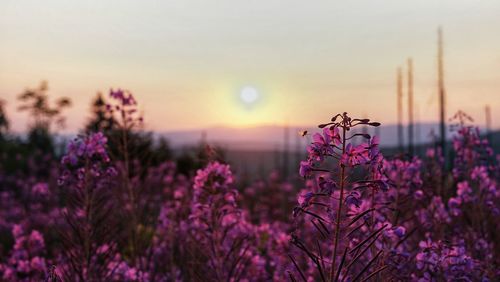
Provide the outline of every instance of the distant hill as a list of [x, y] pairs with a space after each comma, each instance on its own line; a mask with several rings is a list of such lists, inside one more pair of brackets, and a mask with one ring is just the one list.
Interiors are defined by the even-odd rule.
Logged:
[[[260, 126], [248, 128], [216, 127], [205, 128], [207, 129], [164, 132], [158, 133], [160, 135], [168, 138], [171, 144], [175, 148], [197, 144], [204, 138], [206, 142], [220, 146], [227, 149], [238, 150], [259, 150], [268, 151], [281, 150], [284, 146], [284, 140], [285, 128], [281, 126], [268, 125], [270, 126]], [[397, 126], [392, 124], [387, 125], [382, 125], [379, 129], [369, 128], [367, 132], [372, 135], [376, 133], [381, 137], [381, 147], [392, 147], [397, 146]], [[302, 139], [299, 135], [299, 131], [307, 130], [311, 133], [321, 131], [317, 128], [289, 127], [289, 147], [291, 151], [303, 150], [305, 144], [309, 142], [310, 136]], [[432, 142], [431, 133], [438, 132], [438, 125], [435, 123], [420, 123], [415, 126], [415, 144], [422, 144]], [[407, 130], [405, 127], [404, 132], [404, 142], [406, 143]], [[452, 136], [450, 132], [447, 136]]]
[[[272, 170], [277, 170], [281, 173], [285, 173], [285, 167], [288, 175], [294, 179], [298, 179], [298, 170], [299, 162], [307, 158], [305, 147], [307, 139], [300, 138], [299, 148], [295, 142], [297, 139], [295, 135], [298, 128], [291, 129], [290, 152], [288, 155], [288, 161], [285, 165], [284, 159], [283, 144], [283, 128], [276, 126], [268, 126], [248, 129], [215, 128], [211, 130], [207, 130], [206, 139], [209, 143], [218, 145], [223, 148], [226, 159], [232, 166], [233, 171], [245, 179], [249, 180], [264, 179]], [[396, 141], [390, 139], [396, 139], [396, 130], [395, 126], [386, 126], [381, 128], [382, 142], [382, 151], [385, 157], [390, 157], [398, 153]], [[186, 131], [165, 134], [174, 146], [193, 145], [199, 142], [202, 134], [201, 131]], [[500, 131], [495, 131], [490, 136], [491, 143], [496, 153], [500, 153]], [[424, 154], [426, 147], [430, 146], [430, 139], [426, 138], [427, 143], [422, 143], [415, 148], [417, 154]], [[437, 127], [432, 125], [426, 125], [421, 127], [428, 132]]]

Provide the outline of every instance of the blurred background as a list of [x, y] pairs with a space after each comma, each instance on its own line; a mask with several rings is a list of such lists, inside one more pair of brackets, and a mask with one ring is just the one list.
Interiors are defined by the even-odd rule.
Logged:
[[105, 100], [111, 88], [124, 88], [134, 94], [144, 119], [144, 130], [150, 132], [154, 141], [163, 136], [172, 155], [181, 155], [187, 148], [207, 143], [220, 147], [236, 169], [250, 174], [280, 165], [285, 174], [295, 173], [309, 137], [299, 138], [299, 130], [314, 131], [315, 125], [325, 122], [337, 113], [347, 111], [352, 116], [380, 121], [383, 126], [370, 132], [381, 136], [382, 144], [388, 151], [415, 146], [415, 153], [420, 153], [419, 144], [435, 144], [443, 135], [439, 124], [444, 124], [449, 138], [449, 119], [459, 110], [467, 112], [495, 146], [500, 125], [497, 110], [500, 106], [500, 38], [497, 33], [500, 22], [500, 1], [348, 1], [215, 1], [5, 1], [0, 3], [0, 98], [9, 134], [25, 138], [33, 126], [33, 115], [20, 109], [23, 93], [38, 89], [46, 95], [49, 106], [65, 96], [71, 102], [60, 114], [65, 117], [65, 127], [53, 127], [51, 134], [64, 141], [84, 131], [95, 116], [95, 107], [99, 92]]

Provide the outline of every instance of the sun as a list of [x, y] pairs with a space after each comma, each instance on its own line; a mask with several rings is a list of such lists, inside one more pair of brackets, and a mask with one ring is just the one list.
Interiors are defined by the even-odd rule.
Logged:
[[246, 86], [241, 89], [240, 96], [241, 101], [247, 105], [251, 105], [255, 103], [259, 98], [259, 94], [256, 88], [250, 86]]

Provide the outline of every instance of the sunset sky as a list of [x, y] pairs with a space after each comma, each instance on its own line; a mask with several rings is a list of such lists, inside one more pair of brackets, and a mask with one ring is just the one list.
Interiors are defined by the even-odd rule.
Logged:
[[[445, 71], [449, 117], [460, 108], [473, 116], [480, 125], [484, 124], [484, 105], [490, 104], [493, 114], [493, 127], [500, 128], [500, 0], [468, 1], [457, 0], [441, 1], [302, 1], [243, 1], [235, 0], [213, 1], [63, 1], [15, 1], [5, 0], [0, 3], [0, 98], [7, 101], [7, 111], [15, 131], [22, 131], [26, 123], [26, 113], [15, 113], [17, 105], [16, 96], [27, 87], [36, 87], [41, 80], [48, 80], [51, 97], [69, 96], [74, 104], [68, 111], [68, 131], [74, 132], [89, 118], [90, 101], [98, 91], [108, 92], [109, 88], [122, 87], [134, 93], [144, 113], [147, 127], [157, 131], [199, 128], [222, 125], [238, 127], [282, 123], [309, 125], [323, 122], [337, 112], [346, 111], [361, 117], [369, 117], [385, 123], [394, 123], [396, 115], [395, 84], [397, 66], [406, 67], [406, 60], [410, 55], [414, 61], [415, 98], [419, 120], [434, 121], [438, 118], [436, 80], [437, 28], [441, 25], [444, 31]], [[242, 95], [242, 89], [251, 89]]]

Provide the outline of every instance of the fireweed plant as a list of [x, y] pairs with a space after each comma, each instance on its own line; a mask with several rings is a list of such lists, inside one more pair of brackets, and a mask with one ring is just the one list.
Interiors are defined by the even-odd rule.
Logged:
[[10, 255], [7, 259], [6, 263], [0, 265], [0, 273], [3, 273], [2, 280], [7, 281], [11, 281], [24, 280], [28, 281], [44, 279], [47, 266], [45, 258], [46, 254], [45, 242], [42, 234], [36, 230], [31, 231], [30, 233], [23, 229], [23, 227], [19, 225], [14, 225], [12, 231], [15, 241], [13, 249]]
[[116, 227], [113, 223], [113, 214], [116, 207], [112, 200], [111, 188], [115, 183], [116, 169], [110, 165], [110, 159], [105, 148], [107, 140], [101, 132], [76, 139], [69, 143], [67, 153], [61, 160], [62, 171], [58, 184], [64, 188], [68, 204], [63, 214], [67, 223], [66, 229], [61, 232], [64, 248], [61, 271], [63, 276], [68, 280], [79, 281], [91, 281], [108, 278], [114, 271], [107, 268], [117, 248], [115, 240], [116, 232]]
[[[299, 196], [299, 205], [294, 209], [295, 229], [292, 233], [291, 243], [302, 253], [295, 255], [291, 253], [290, 258], [294, 267], [289, 272], [290, 279], [330, 281], [369, 279], [381, 276], [388, 267], [385, 261], [391, 256], [390, 247], [405, 235], [405, 228], [391, 224], [390, 209], [386, 203], [379, 201], [379, 194], [388, 190], [389, 184], [382, 175], [383, 158], [379, 152], [378, 138], [362, 133], [351, 133], [356, 126], [377, 126], [381, 124], [365, 119], [354, 119], [343, 113], [333, 117], [329, 123], [318, 125], [323, 131], [312, 136], [312, 143], [307, 147], [308, 159], [300, 163], [300, 176], [307, 178], [314, 178], [315, 184], [311, 190], [302, 192]], [[353, 141], [360, 138], [365, 140], [356, 146]]]
[[[154, 257], [162, 260], [153, 260], [155, 279], [159, 281], [184, 280], [207, 281], [246, 281], [279, 280], [283, 271], [282, 266], [286, 263], [284, 255], [286, 249], [288, 238], [287, 234], [275, 226], [268, 224], [253, 224], [248, 220], [249, 216], [239, 206], [239, 194], [234, 185], [234, 177], [228, 165], [211, 160], [204, 168], [197, 170], [193, 183], [179, 183], [169, 192], [171, 200], [165, 201], [159, 217], [159, 224], [152, 248]], [[169, 182], [175, 179], [168, 177]]]
[[[398, 221], [409, 230], [407, 239], [399, 245], [397, 250], [400, 254], [397, 275], [398, 279], [417, 281], [495, 281], [490, 279], [498, 277], [498, 227], [496, 223], [498, 219], [499, 196], [498, 189], [498, 163], [486, 139], [482, 139], [477, 128], [465, 124], [473, 120], [463, 112], [459, 112], [452, 118], [458, 122], [452, 126], [454, 131], [451, 154], [453, 158], [451, 173], [440, 170], [445, 160], [438, 148], [429, 148], [424, 159], [414, 158], [410, 161], [392, 160], [384, 166], [385, 174], [397, 184], [399, 197]], [[447, 181], [443, 187], [441, 175], [446, 175]], [[391, 165], [397, 162], [401, 165]]]
[[108, 114], [112, 117], [117, 134], [115, 142], [118, 146], [122, 161], [118, 163], [117, 167], [119, 171], [121, 181], [120, 186], [120, 191], [117, 192], [121, 199], [121, 203], [125, 208], [125, 212], [124, 217], [130, 218], [130, 224], [127, 225], [128, 233], [128, 249], [134, 262], [138, 256], [139, 249], [139, 216], [137, 200], [137, 188], [131, 180], [132, 174], [132, 164], [130, 158], [130, 152], [129, 145], [130, 135], [137, 129], [142, 127], [143, 119], [141, 115], [139, 115], [137, 107], [138, 104], [133, 95], [130, 91], [119, 89], [115, 90], [111, 89], [109, 93], [111, 101], [106, 107]]
[[500, 219], [500, 192], [498, 188], [499, 170], [498, 160], [495, 156], [487, 139], [482, 138], [478, 128], [466, 124], [474, 120], [464, 112], [460, 111], [452, 119], [452, 129], [456, 131], [452, 141], [454, 157], [451, 176], [453, 180], [452, 187], [448, 193], [433, 196], [433, 202], [438, 202], [441, 206], [437, 212], [442, 222], [446, 222], [445, 227], [437, 233], [432, 229], [425, 235], [426, 239], [419, 243], [421, 252], [416, 255], [417, 267], [426, 270], [422, 275], [439, 279], [451, 280], [456, 279], [473, 280], [479, 277], [486, 281], [490, 277], [499, 277], [499, 230], [498, 223]]
[[[211, 162], [203, 169], [198, 170], [194, 180], [194, 198], [192, 204], [192, 211], [190, 217], [193, 221], [192, 227], [189, 233], [192, 238], [192, 243], [197, 245], [202, 249], [208, 251], [202, 259], [209, 268], [201, 268], [200, 278], [205, 277], [212, 281], [231, 280], [239, 280], [249, 264], [247, 260], [252, 258], [249, 248], [252, 241], [247, 235], [252, 233], [247, 230], [236, 203], [237, 191], [232, 188], [233, 176], [228, 165], [221, 164], [217, 162]], [[233, 255], [235, 259], [227, 259]]]

